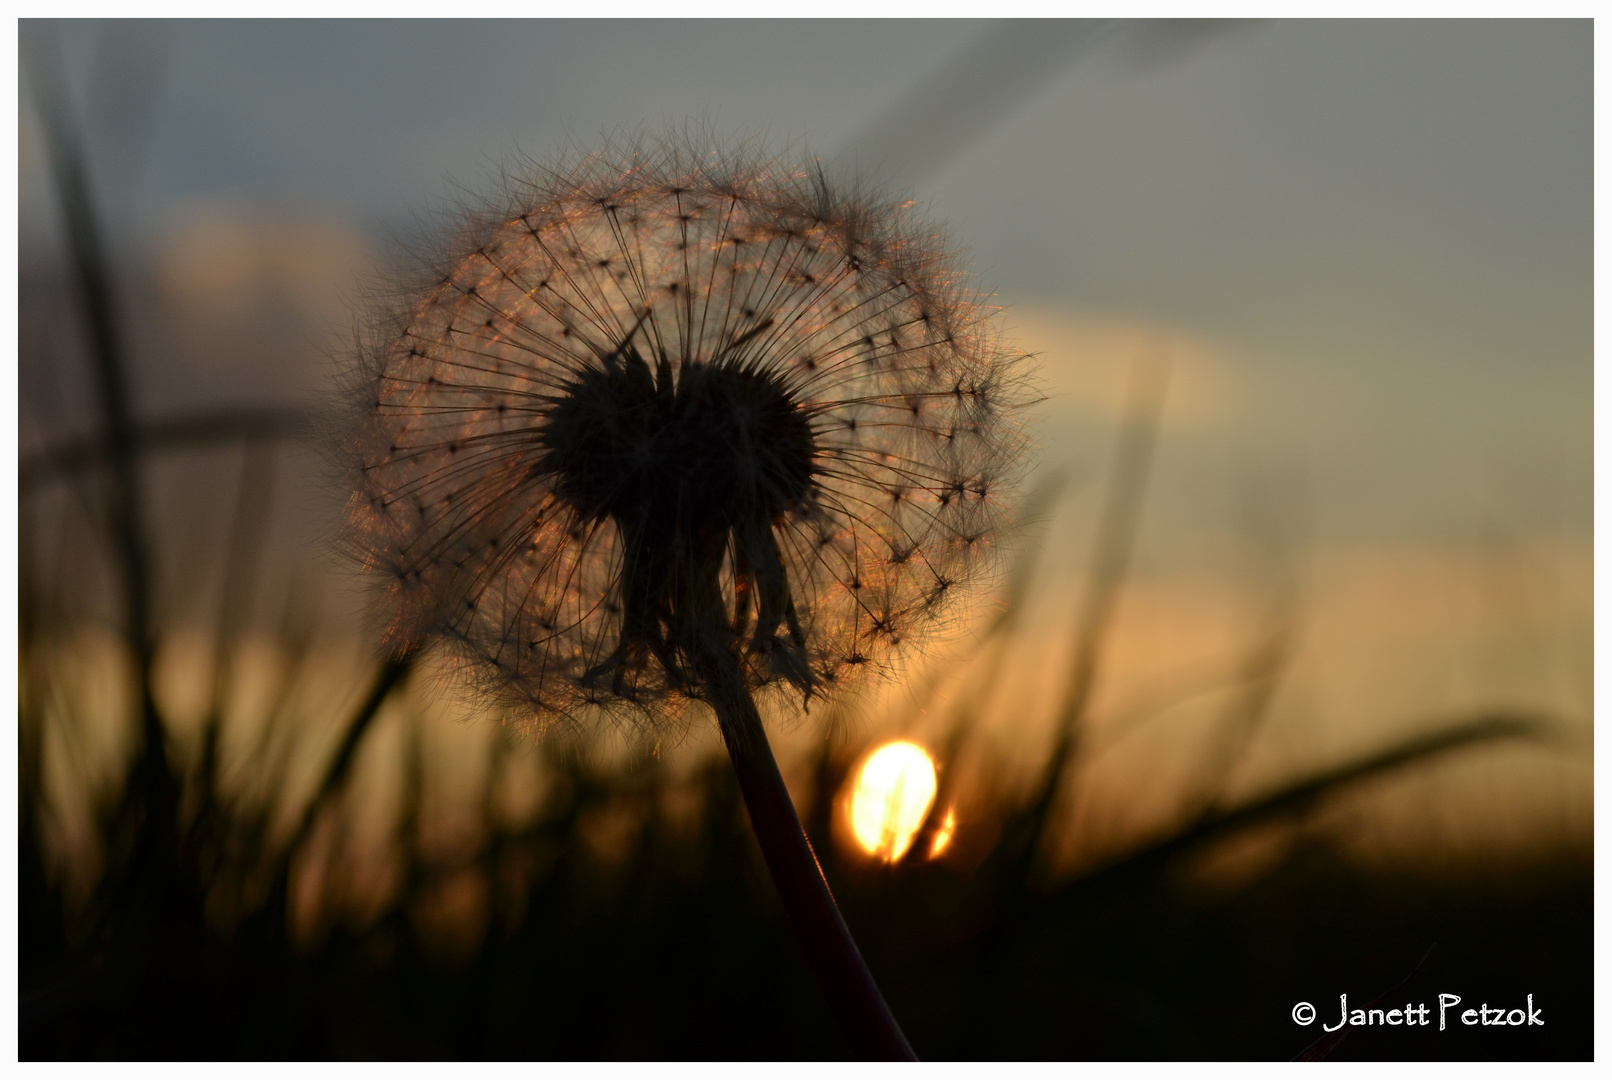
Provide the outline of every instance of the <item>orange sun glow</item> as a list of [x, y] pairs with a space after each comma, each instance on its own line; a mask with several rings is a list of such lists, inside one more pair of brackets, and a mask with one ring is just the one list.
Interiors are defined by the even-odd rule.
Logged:
[[[868, 757], [857, 774], [850, 802], [850, 819], [854, 837], [867, 853], [888, 862], [898, 861], [912, 845], [937, 794], [936, 769], [926, 750], [911, 741], [898, 741], [885, 744]], [[950, 811], [931, 845], [929, 857], [937, 856], [949, 844], [956, 820]]]

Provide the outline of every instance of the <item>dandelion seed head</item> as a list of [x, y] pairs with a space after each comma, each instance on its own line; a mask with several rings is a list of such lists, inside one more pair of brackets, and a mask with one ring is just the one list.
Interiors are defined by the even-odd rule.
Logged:
[[364, 353], [362, 403], [347, 443], [355, 481], [344, 536], [376, 580], [393, 647], [443, 639], [483, 688], [543, 726], [594, 706], [644, 718], [676, 715], [679, 699], [701, 695], [693, 659], [714, 646], [734, 651], [752, 688], [785, 687], [807, 699], [861, 671], [883, 668], [990, 570], [1010, 491], [1023, 466], [1021, 357], [1004, 348], [938, 235], [914, 219], [907, 204], [832, 188], [818, 170], [725, 152], [703, 153], [669, 143], [616, 149], [527, 174], [497, 210], [478, 213]]

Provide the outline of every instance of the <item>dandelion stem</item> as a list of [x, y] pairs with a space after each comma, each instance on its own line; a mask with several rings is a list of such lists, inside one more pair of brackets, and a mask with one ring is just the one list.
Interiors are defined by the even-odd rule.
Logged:
[[759, 714], [734, 656], [727, 649], [712, 647], [702, 659], [701, 676], [718, 720], [754, 830], [790, 925], [810, 967], [855, 1054], [869, 1060], [917, 1060], [860, 953], [839, 910], [795, 810], [771, 750]]

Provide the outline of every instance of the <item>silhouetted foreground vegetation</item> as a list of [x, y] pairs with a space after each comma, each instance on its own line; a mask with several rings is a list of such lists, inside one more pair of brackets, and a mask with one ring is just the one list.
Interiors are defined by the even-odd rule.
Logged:
[[[61, 906], [26, 835], [22, 856], [20, 1054], [25, 1058], [467, 1058], [629, 1059], [834, 1058], [846, 1053], [787, 932], [729, 774], [717, 761], [700, 782], [705, 804], [692, 831], [649, 812], [625, 861], [601, 861], [581, 837], [580, 821], [610, 805], [631, 814], [652, 804], [658, 769], [653, 763], [615, 778], [568, 768], [537, 824], [517, 834], [497, 834], [461, 868], [411, 859], [405, 888], [381, 918], [357, 932], [337, 925], [313, 952], [295, 946], [287, 929], [284, 864], [264, 904], [228, 934], [209, 929], [202, 909], [211, 851], [198, 831], [108, 886], [97, 937], [70, 949]], [[1535, 1028], [1357, 1029], [1331, 1056], [1346, 1058], [1588, 1058], [1592, 1052], [1592, 887], [1589, 861], [1561, 860], [1500, 875], [1420, 879], [1366, 874], [1316, 846], [1240, 887], [1195, 885], [1180, 862], [1138, 863], [1044, 893], [1011, 884], [1000, 855], [967, 875], [936, 862], [871, 870], [843, 864], [820, 842], [831, 881], [917, 1051], [930, 1058], [1288, 1058], [1322, 1035], [1289, 1019], [1294, 1003], [1307, 999], [1333, 1024], [1340, 991], [1358, 1007], [1416, 973], [1387, 1003], [1434, 1002], [1443, 991], [1497, 1004], [1532, 993], [1548, 1024]], [[468, 870], [493, 888], [492, 921], [478, 948], [455, 959], [430, 946], [412, 917], [433, 892]]]

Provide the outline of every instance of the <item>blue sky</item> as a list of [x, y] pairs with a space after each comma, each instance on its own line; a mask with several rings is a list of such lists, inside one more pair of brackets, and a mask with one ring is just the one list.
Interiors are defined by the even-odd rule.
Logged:
[[[1220, 419], [1184, 452], [1215, 472], [1181, 481], [1223, 501], [1230, 476], [1273, 461], [1300, 470], [1329, 529], [1442, 534], [1492, 510], [1518, 527], [1589, 531], [1591, 445], [1593, 54], [1589, 22], [1276, 22], [1213, 28], [1120, 26], [1086, 39], [1065, 24], [1002, 28], [975, 22], [629, 22], [204, 22], [25, 25], [23, 52], [57, 34], [116, 245], [135, 260], [155, 255], [199, 213], [314, 223], [364, 237], [372, 260], [452, 201], [483, 188], [501, 162], [618, 132], [691, 124], [831, 158], [861, 138], [863, 172], [901, 187], [947, 225], [1030, 348], [1042, 353], [1053, 398], [1048, 452], [1100, 456], [1107, 432], [1074, 433], [1087, 401], [1067, 387], [1120, 360], [1084, 353], [1079, 327], [1150, 327], [1220, 358], [1215, 372], [1179, 373], [1177, 391], [1209, 385]], [[21, 218], [24, 251], [48, 249], [55, 227], [23, 94]], [[894, 162], [866, 150], [869, 132], [890, 135]], [[903, 171], [914, 147], [930, 152], [930, 167]], [[989, 122], [957, 123], [976, 102]]]

